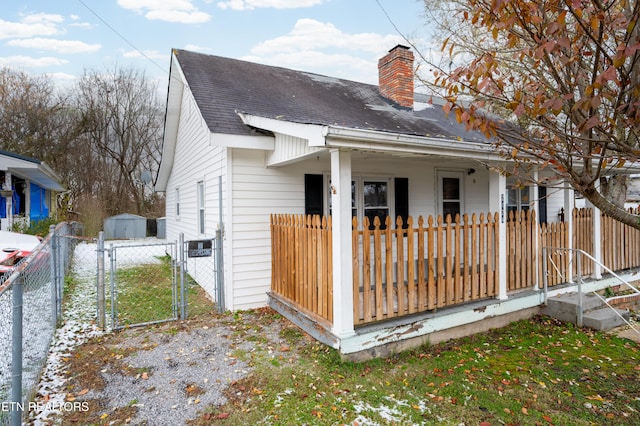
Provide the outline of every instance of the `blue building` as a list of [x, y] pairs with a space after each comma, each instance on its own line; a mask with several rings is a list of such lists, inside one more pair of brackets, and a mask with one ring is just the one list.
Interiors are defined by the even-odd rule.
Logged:
[[45, 163], [40, 160], [10, 152], [0, 150], [0, 230], [10, 230], [14, 224], [28, 226], [33, 221], [38, 221], [56, 215], [56, 196], [65, 189], [56, 173]]

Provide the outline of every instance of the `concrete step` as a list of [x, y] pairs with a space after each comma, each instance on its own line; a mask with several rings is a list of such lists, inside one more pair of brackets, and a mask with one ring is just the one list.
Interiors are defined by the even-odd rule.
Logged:
[[[565, 322], [576, 323], [579, 301], [578, 293], [567, 293], [552, 297], [547, 300], [547, 306], [542, 309], [542, 313]], [[583, 312], [591, 311], [603, 307], [603, 301], [592, 293], [582, 294]]]
[[[628, 320], [630, 316], [629, 310], [614, 309], [607, 307], [601, 299], [592, 293], [587, 293], [582, 295], [583, 315], [583, 326], [599, 330], [608, 330], [625, 324], [622, 318], [616, 312]], [[567, 293], [552, 297], [547, 300], [547, 306], [542, 309], [542, 313], [549, 316], [565, 322], [576, 324], [577, 322], [579, 301], [578, 293]]]
[[628, 310], [614, 309], [607, 307], [593, 310], [583, 314], [583, 326], [597, 330], [606, 331], [626, 324], [625, 322], [618, 314], [622, 315], [622, 317], [628, 321], [630, 317], [630, 313]]

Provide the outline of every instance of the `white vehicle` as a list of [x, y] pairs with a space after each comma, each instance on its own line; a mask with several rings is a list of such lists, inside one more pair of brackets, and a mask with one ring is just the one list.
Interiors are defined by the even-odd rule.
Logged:
[[40, 244], [41, 240], [38, 236], [7, 231], [0, 231], [0, 274], [11, 271], [16, 264], [22, 259], [29, 256], [32, 251]]

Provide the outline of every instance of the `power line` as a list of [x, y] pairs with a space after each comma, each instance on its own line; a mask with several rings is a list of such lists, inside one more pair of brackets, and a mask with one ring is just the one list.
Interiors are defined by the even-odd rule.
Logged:
[[160, 69], [166, 74], [168, 74], [167, 70], [152, 59], [148, 56], [141, 50], [132, 43], [125, 37], [121, 34], [104, 19], [96, 12], [92, 9], [82, 0], [78, 0], [79, 4], [80, 3], [89, 11], [105, 25], [115, 34], [147, 60]]

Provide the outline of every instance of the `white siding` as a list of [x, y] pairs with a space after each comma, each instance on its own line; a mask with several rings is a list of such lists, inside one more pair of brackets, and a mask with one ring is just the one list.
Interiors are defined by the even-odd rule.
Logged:
[[[547, 190], [547, 219], [549, 223], [554, 223], [559, 222], [559, 217], [558, 215], [561, 209], [564, 208], [564, 191], [559, 189], [558, 187], [549, 187]], [[565, 212], [565, 216], [569, 213]]]
[[[223, 185], [223, 201], [225, 197], [224, 191], [226, 179], [226, 148], [209, 146], [210, 133], [195, 104], [189, 91], [185, 91], [182, 101], [182, 109], [178, 132], [178, 139], [172, 172], [168, 182], [166, 194], [166, 236], [169, 241], [177, 241], [180, 233], [184, 233], [185, 241], [196, 239], [211, 238], [215, 236], [215, 231], [219, 221], [218, 197], [220, 196], [218, 189], [218, 177], [222, 175]], [[213, 295], [212, 258], [199, 258], [190, 260], [188, 267], [189, 271], [204, 289]], [[198, 210], [197, 183], [200, 181], [204, 182], [205, 192], [205, 234], [200, 234], [198, 228]], [[176, 188], [179, 188], [180, 204], [180, 216], [176, 219], [175, 204]]]
[[[549, 181], [547, 188], [547, 219], [548, 223], [554, 223], [559, 222], [559, 217], [558, 215], [561, 209], [564, 208], [564, 183], [560, 180], [552, 180]], [[549, 173], [545, 173], [541, 176], [549, 176]]]
[[322, 148], [314, 147], [309, 147], [307, 140], [287, 135], [280, 134], [276, 134], [275, 141], [275, 149], [267, 153], [267, 165], [273, 165], [286, 163], [296, 159], [301, 158], [322, 150]]
[[271, 246], [269, 224], [270, 214], [286, 213], [297, 214], [304, 214], [304, 173], [322, 173], [323, 169], [317, 162], [307, 162], [294, 164], [283, 168], [265, 168], [265, 152], [259, 151], [233, 149], [232, 186], [233, 193], [231, 216], [233, 221], [231, 235], [232, 268], [233, 292], [234, 296], [233, 305], [234, 309], [247, 309], [266, 305], [268, 292], [271, 284]]

